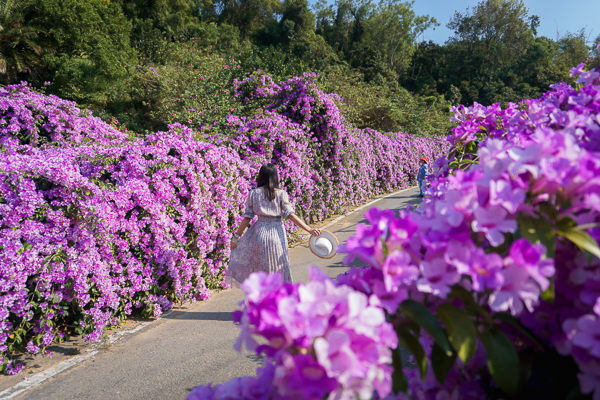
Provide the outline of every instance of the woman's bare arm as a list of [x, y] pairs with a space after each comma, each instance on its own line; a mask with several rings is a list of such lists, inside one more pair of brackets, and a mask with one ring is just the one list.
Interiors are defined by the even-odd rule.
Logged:
[[322, 233], [321, 232], [320, 230], [311, 228], [302, 221], [299, 217], [294, 214], [288, 215], [288, 219], [294, 223], [295, 225], [309, 233], [314, 236], [318, 236]]

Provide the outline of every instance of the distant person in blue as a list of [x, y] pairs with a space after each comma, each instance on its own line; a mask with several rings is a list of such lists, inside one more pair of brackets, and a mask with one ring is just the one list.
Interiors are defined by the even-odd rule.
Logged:
[[428, 161], [428, 157], [423, 157], [420, 161], [420, 165], [418, 173], [417, 180], [419, 184], [420, 192], [419, 197], [424, 197], [424, 194], [423, 189], [425, 184], [424, 181], [427, 177], [429, 173]]

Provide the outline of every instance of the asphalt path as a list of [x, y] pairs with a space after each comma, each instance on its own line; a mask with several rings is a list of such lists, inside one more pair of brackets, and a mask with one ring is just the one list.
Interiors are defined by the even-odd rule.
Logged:
[[[241, 354], [234, 351], [232, 347], [239, 334], [238, 327], [232, 323], [231, 314], [243, 298], [241, 289], [231, 289], [214, 294], [208, 301], [200, 302], [184, 311], [175, 311], [153, 323], [126, 339], [116, 343], [89, 359], [51, 378], [19, 395], [13, 399], [51, 399], [55, 400], [86, 399], [121, 399], [125, 400], [150, 399], [183, 400], [194, 386], [212, 383], [218, 384], [235, 377], [254, 375], [257, 367], [261, 365], [261, 358], [244, 350]], [[307, 265], [318, 266], [330, 276], [335, 277], [349, 268], [342, 263], [344, 255], [340, 254], [329, 260], [319, 259], [306, 247], [299, 246], [290, 250], [291, 266], [294, 281], [306, 282], [308, 278]], [[382, 199], [373, 205], [380, 208], [399, 210], [411, 205], [419, 205], [418, 189], [411, 189]], [[364, 215], [366, 208], [349, 215], [327, 229], [336, 235], [342, 244], [354, 233], [357, 224], [365, 222]]]

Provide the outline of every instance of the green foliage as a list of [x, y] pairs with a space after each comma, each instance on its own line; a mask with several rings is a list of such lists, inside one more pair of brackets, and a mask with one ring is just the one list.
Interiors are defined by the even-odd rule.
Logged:
[[444, 46], [433, 43], [421, 43], [416, 47], [411, 65], [401, 81], [403, 86], [421, 95], [442, 95], [453, 104], [478, 102], [485, 105], [500, 103], [504, 106], [509, 102], [517, 102], [522, 98], [535, 98], [549, 90], [549, 86], [556, 82], [575, 83], [569, 75], [570, 68], [586, 60], [590, 49], [586, 47], [585, 32], [581, 31], [576, 34], [568, 33], [557, 41], [544, 37], [537, 37], [536, 29], [539, 23], [539, 17], [530, 15], [521, 0], [485, 0], [466, 13], [456, 12], [447, 26], [455, 32]]
[[449, 340], [453, 347], [462, 361], [466, 364], [473, 356], [476, 350], [476, 344], [477, 332], [475, 326], [466, 314], [461, 309], [457, 308], [450, 304], [443, 304], [437, 307], [436, 312], [440, 319], [445, 325]]
[[[408, 324], [404, 324], [398, 331], [398, 339], [401, 346], [411, 352], [415, 360], [416, 365], [419, 370], [420, 375], [423, 380], [426, 376], [428, 365], [428, 360], [422, 346], [415, 335], [415, 333], [410, 329]], [[417, 335], [419, 334], [418, 326], [415, 330]]]
[[42, 62], [43, 48], [40, 43], [40, 33], [42, 29], [31, 24], [31, 21], [25, 20], [24, 15], [31, 6], [31, 1], [27, 0], [0, 0], [0, 73], [3, 77], [5, 82], [14, 82], [18, 80], [21, 75], [37, 76], [42, 66]]
[[366, 83], [361, 75], [354, 71], [343, 68], [333, 68], [320, 74], [319, 84], [325, 92], [338, 93], [344, 100], [347, 107], [345, 110], [349, 121], [359, 128], [370, 127], [382, 131], [401, 131], [422, 136], [441, 136], [449, 134], [450, 130], [454, 125], [450, 120], [449, 112], [451, 105], [443, 96], [431, 96], [423, 97], [415, 96], [403, 88], [397, 85]]
[[272, 47], [261, 50], [255, 46], [246, 46], [236, 51], [222, 52], [215, 46], [206, 44], [208, 40], [203, 37], [175, 42], [166, 41], [161, 45], [170, 59], [169, 64], [151, 67], [138, 65], [128, 67], [127, 87], [123, 97], [129, 100], [108, 109], [105, 118], [114, 117], [126, 128], [141, 132], [164, 129], [167, 124], [178, 122], [197, 128], [226, 122], [226, 116], [230, 114], [250, 116], [258, 111], [253, 105], [243, 106], [233, 92], [235, 79], [241, 80], [259, 71], [267, 72], [277, 81], [296, 75], [300, 75], [309, 68], [300, 60], [290, 53], [281, 53]]
[[343, 0], [329, 6], [323, 1], [316, 4], [317, 22], [317, 33], [323, 37], [343, 59], [365, 76], [365, 80], [378, 82], [397, 81], [398, 76], [403, 76], [411, 60], [417, 38], [425, 29], [437, 25], [436, 20], [427, 16], [417, 16], [412, 8], [415, 1], [383, 0], [376, 4], [370, 1], [351, 1]]
[[[416, 365], [423, 379], [430, 364], [437, 380], [443, 384], [448, 373], [452, 368], [459, 357], [465, 366], [475, 353], [477, 340], [480, 340], [486, 350], [486, 356], [488, 368], [494, 380], [503, 392], [510, 395], [514, 394], [524, 378], [522, 374], [524, 368], [514, 345], [503, 332], [507, 326], [521, 333], [537, 348], [541, 348], [540, 342], [514, 317], [505, 313], [496, 313], [492, 319], [483, 307], [479, 306], [468, 291], [459, 285], [454, 285], [448, 299], [451, 301], [455, 299], [461, 301], [463, 307], [459, 308], [449, 303], [438, 305], [434, 314], [429, 306], [412, 300], [406, 300], [400, 306], [399, 313], [393, 317], [400, 344], [414, 355]], [[421, 335], [421, 329], [429, 335], [434, 341], [430, 356], [428, 360], [418, 339]], [[405, 375], [395, 372], [393, 376], [394, 387], [401, 391], [405, 388]]]
[[451, 349], [450, 343], [446, 334], [439, 324], [434, 316], [425, 305], [413, 300], [406, 300], [400, 305], [400, 309], [403, 314], [410, 318], [423, 329], [433, 338], [435, 342], [446, 356], [450, 357], [453, 353]]
[[486, 65], [501, 65], [513, 62], [526, 52], [528, 40], [531, 34], [530, 25], [528, 21], [528, 12], [522, 0], [486, 0], [478, 3], [471, 12], [461, 13], [457, 11], [448, 24], [448, 28], [454, 31], [454, 36], [450, 38], [450, 43], [459, 43], [467, 47], [467, 54], [475, 58], [482, 59]]
[[56, 50], [54, 53], [46, 53], [43, 60], [53, 72], [53, 85], [50, 90], [61, 96], [86, 104], [101, 106], [120, 97], [123, 88], [123, 79], [127, 74], [127, 65], [136, 62], [136, 54], [130, 46], [130, 35], [131, 25], [124, 16], [119, 3], [105, 0], [37, 0], [35, 22], [47, 28], [47, 39]]
[[486, 350], [486, 355], [488, 368], [494, 380], [505, 393], [512, 395], [516, 392], [519, 382], [520, 363], [518, 354], [513, 344], [503, 332], [497, 328], [493, 328], [482, 332], [479, 336]]
[[122, 0], [122, 6], [123, 12], [126, 17], [133, 22], [134, 26], [148, 22], [151, 24], [151, 28], [157, 30], [159, 34], [171, 38], [193, 34], [200, 21], [196, 3], [192, 0], [154, 0], [150, 2], [143, 0]]
[[[456, 13], [448, 25], [456, 32], [446, 45], [416, 42], [422, 31], [439, 24], [433, 18], [415, 14], [412, 1], [384, 0], [379, 2], [340, 0], [332, 5], [320, 0], [312, 10], [308, 0], [245, 0], [240, 2], [179, 0], [119, 0], [1, 0], [0, 5], [3, 40], [0, 57], [0, 70], [7, 84], [29, 79], [40, 86], [42, 81], [51, 80], [48, 92], [77, 102], [107, 120], [119, 120], [123, 127], [141, 132], [162, 128], [169, 122], [204, 124], [224, 121], [225, 111], [249, 115], [260, 110], [242, 110], [230, 96], [232, 79], [245, 77], [259, 69], [270, 74], [277, 81], [307, 72], [320, 72], [319, 84], [327, 92], [337, 92], [345, 98], [347, 118], [357, 127], [370, 127], [383, 131], [402, 131], [419, 135], [445, 135], [452, 126], [447, 115], [451, 106], [476, 101], [484, 104], [499, 103], [540, 96], [553, 82], [570, 81], [569, 69], [585, 59], [589, 52], [583, 31], [555, 40], [535, 36], [540, 17], [529, 15], [522, 2], [515, 0], [485, 0], [466, 13]], [[199, 82], [197, 73], [218, 59], [220, 74], [212, 74], [209, 81]], [[188, 108], [203, 109], [200, 99], [214, 105], [210, 116], [189, 115]], [[240, 71], [222, 71], [225, 62], [242, 66]], [[593, 45], [589, 67], [600, 60]], [[194, 65], [195, 74], [189, 74], [186, 65]], [[202, 60], [208, 51], [213, 60]]]
[[245, 64], [242, 71], [242, 62], [231, 57], [224, 57], [216, 53], [208, 52], [196, 47], [195, 42], [192, 41], [183, 45], [172, 45], [171, 50], [179, 56], [178, 63], [156, 68], [156, 75], [152, 70], [138, 69], [140, 83], [147, 82], [155, 82], [143, 101], [149, 106], [147, 114], [151, 119], [153, 127], [160, 129], [165, 128], [167, 124], [178, 122], [194, 127], [200, 127], [206, 124], [212, 126], [220, 121], [225, 121], [226, 116], [230, 114], [244, 114], [243, 106], [233, 92], [233, 79], [241, 79], [251, 72]]

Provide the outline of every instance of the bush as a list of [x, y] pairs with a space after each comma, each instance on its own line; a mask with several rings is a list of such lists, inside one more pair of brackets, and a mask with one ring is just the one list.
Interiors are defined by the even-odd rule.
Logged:
[[368, 127], [384, 132], [391, 132], [400, 131], [417, 136], [428, 137], [440, 137], [448, 135], [455, 124], [449, 121], [448, 116], [451, 104], [445, 100], [443, 96], [416, 96], [405, 89], [395, 84], [385, 84], [379, 85], [364, 82], [362, 75], [354, 71], [333, 67], [319, 75], [318, 86], [326, 93], [337, 93], [345, 102], [344, 112], [347, 118], [355, 127], [362, 128]]
[[[214, 39], [213, 25], [207, 24], [205, 30], [192, 37], [156, 38], [154, 32], [140, 32], [151, 36], [144, 43], [152, 43], [152, 56], [143, 57], [139, 64], [129, 63], [122, 69], [123, 77], [105, 84], [102, 90], [94, 90], [93, 96], [104, 99], [99, 102], [80, 103], [93, 108], [94, 114], [108, 121], [112, 118], [120, 121], [121, 126], [145, 134], [158, 130], [166, 130], [170, 123], [180, 123], [195, 128], [210, 126], [216, 121], [224, 121], [228, 114], [250, 117], [261, 110], [255, 101], [244, 106], [233, 94], [235, 80], [242, 80], [255, 74], [267, 74], [276, 82], [303, 75], [319, 62], [305, 61], [290, 52], [282, 52], [272, 46], [263, 49], [246, 44], [241, 46], [225, 44], [219, 39]], [[323, 93], [338, 93], [344, 101], [338, 105], [347, 121], [357, 128], [370, 128], [383, 132], [402, 132], [424, 137], [439, 137], [447, 135], [454, 124], [449, 121], [450, 104], [441, 96], [417, 97], [395, 84], [378, 85], [365, 83], [362, 75], [341, 67], [321, 68], [325, 70], [314, 81]], [[56, 81], [48, 88], [55, 94], [59, 94], [63, 83]], [[82, 97], [72, 96], [74, 100]]]
[[268, 160], [275, 160], [293, 202], [298, 205], [303, 214], [312, 220], [320, 220], [333, 214], [347, 211], [348, 207], [359, 204], [372, 197], [414, 184], [419, 158], [426, 156], [432, 159], [446, 150], [445, 143], [402, 133], [381, 133], [371, 129], [357, 129], [348, 124], [343, 113], [343, 102], [337, 94], [326, 94], [316, 85], [317, 74], [306, 74], [276, 84], [271, 77], [265, 74], [255, 74], [244, 80], [235, 82], [235, 95], [242, 100], [241, 105], [247, 109], [258, 109], [264, 111], [253, 119], [229, 118], [227, 123], [213, 125], [212, 131], [217, 130], [216, 137], [220, 144], [223, 137], [229, 137], [228, 145], [234, 146], [243, 158], [253, 160], [255, 169]]
[[86, 339], [95, 340], [107, 325], [117, 324], [136, 308], [144, 315], [157, 317], [174, 302], [208, 298], [210, 289], [220, 288], [228, 255], [229, 227], [240, 221], [240, 211], [249, 189], [249, 167], [230, 149], [194, 140], [191, 129], [177, 125], [141, 140], [121, 132], [80, 110], [72, 103], [34, 93], [26, 86], [13, 86], [2, 90], [2, 151], [0, 155], [1, 236], [2, 328], [0, 339], [2, 353], [26, 349], [35, 353], [52, 342], [72, 333], [85, 334]]
[[[250, 276], [242, 286], [247, 295], [240, 311], [233, 314], [241, 329], [240, 344], [268, 357], [257, 378], [238, 378], [219, 386], [197, 386], [188, 399], [272, 399], [374, 398], [393, 400], [454, 398], [477, 399], [531, 399], [600, 398], [600, 246], [600, 118], [600, 80], [598, 71], [583, 71], [583, 65], [571, 70], [581, 86], [579, 90], [562, 83], [540, 98], [510, 105], [504, 110], [498, 105], [454, 108], [457, 125], [448, 139], [454, 145], [449, 156], [436, 159], [437, 172], [431, 177], [426, 199], [416, 211], [370, 210], [364, 215], [370, 224], [362, 224], [340, 249], [348, 254], [346, 264], [358, 258], [367, 266], [352, 269], [333, 281], [313, 267], [308, 285], [283, 283], [281, 278], [258, 273]], [[398, 343], [411, 352], [415, 368], [404, 366], [396, 349]], [[257, 347], [254, 336], [260, 337], [263, 345]]]

